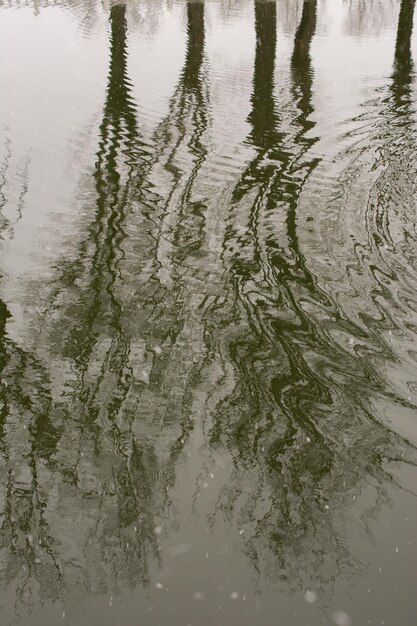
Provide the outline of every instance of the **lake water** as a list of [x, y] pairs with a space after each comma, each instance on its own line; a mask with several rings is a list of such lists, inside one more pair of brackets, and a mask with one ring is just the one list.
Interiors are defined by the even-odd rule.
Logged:
[[0, 584], [0, 624], [103, 626], [415, 626], [417, 622], [417, 81], [417, 26], [413, 35], [414, 0], [206, 0], [130, 0], [124, 4], [83, 0], [0, 0]]

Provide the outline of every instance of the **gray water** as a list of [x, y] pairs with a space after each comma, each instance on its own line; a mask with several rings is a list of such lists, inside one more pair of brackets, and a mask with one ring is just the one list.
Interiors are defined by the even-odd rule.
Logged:
[[59, 0], [0, 0], [0, 371], [0, 624], [103, 626], [317, 626], [416, 625], [417, 419], [417, 137], [414, 0], [235, 0], [132, 0], [127, 3]]

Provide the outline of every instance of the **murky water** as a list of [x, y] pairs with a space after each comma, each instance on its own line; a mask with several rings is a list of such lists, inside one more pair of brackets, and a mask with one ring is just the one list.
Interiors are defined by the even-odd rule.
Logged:
[[415, 0], [259, 0], [132, 0], [124, 4], [100, 4], [92, 0], [0, 0], [0, 325], [1, 400], [0, 405], [0, 607], [2, 624], [184, 626], [416, 625], [417, 417], [417, 132], [415, 59], [417, 46], [412, 27]]

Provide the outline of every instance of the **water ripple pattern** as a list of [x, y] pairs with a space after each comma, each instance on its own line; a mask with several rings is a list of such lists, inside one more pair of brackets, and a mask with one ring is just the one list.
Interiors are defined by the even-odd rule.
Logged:
[[[5, 43], [15, 54], [0, 71], [5, 98], [0, 107], [0, 551], [0, 610], [5, 624], [125, 624], [221, 626], [390, 623], [414, 624], [417, 433], [417, 266], [416, 262], [417, 122], [413, 27], [415, 0], [395, 2], [263, 1], [86, 2], [1, 0]], [[23, 53], [25, 37], [34, 44], [33, 57]], [[17, 45], [6, 28], [20, 26]], [[370, 63], [373, 46], [384, 52]], [[62, 41], [55, 62], [52, 46]]]

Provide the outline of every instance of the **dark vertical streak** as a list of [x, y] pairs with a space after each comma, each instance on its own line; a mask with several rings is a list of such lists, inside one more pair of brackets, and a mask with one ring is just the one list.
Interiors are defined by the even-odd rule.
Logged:
[[416, 0], [402, 0], [400, 10], [398, 22], [395, 50], [393, 80], [392, 89], [396, 100], [397, 106], [401, 106], [403, 99], [410, 94], [410, 89], [413, 76], [413, 62], [411, 52], [411, 42], [413, 27], [413, 20]]

